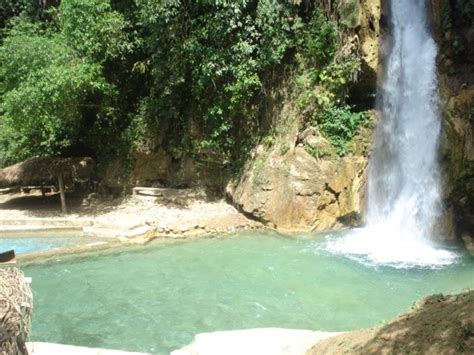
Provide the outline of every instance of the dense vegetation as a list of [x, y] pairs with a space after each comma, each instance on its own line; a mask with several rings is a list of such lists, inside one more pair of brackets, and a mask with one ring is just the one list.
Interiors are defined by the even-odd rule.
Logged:
[[472, 33], [474, 30], [474, 1], [470, 0], [453, 0], [444, 4], [443, 13], [442, 29], [447, 33], [449, 33], [449, 44], [445, 51], [449, 52], [458, 63], [472, 63], [472, 38]]
[[0, 22], [2, 29], [0, 53], [0, 164], [4, 165], [37, 155], [91, 155], [101, 159], [138, 150], [166, 149], [175, 159], [185, 154], [235, 168], [245, 159], [247, 150], [263, 136], [268, 136], [268, 125], [264, 124], [266, 90], [283, 79], [285, 72], [294, 79], [295, 97], [302, 116], [307, 123], [317, 125], [335, 146], [339, 154], [346, 154], [346, 142], [351, 139], [356, 128], [365, 118], [364, 114], [353, 112], [346, 102], [347, 83], [355, 78], [360, 64], [354, 53], [342, 53], [344, 25], [337, 22], [336, 4], [327, 10], [327, 1], [251, 0], [236, 1], [210, 0], [197, 2], [185, 0], [72, 0], [33, 2], [25, 0], [2, 0]]

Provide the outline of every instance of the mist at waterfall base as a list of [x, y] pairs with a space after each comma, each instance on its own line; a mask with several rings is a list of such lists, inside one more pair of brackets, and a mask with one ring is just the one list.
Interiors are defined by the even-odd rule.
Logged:
[[438, 160], [438, 142], [440, 130], [439, 100], [437, 91], [436, 68], [437, 48], [429, 30], [425, 0], [397, 0], [390, 3], [391, 35], [383, 40], [391, 46], [386, 60], [384, 74], [377, 93], [378, 109], [381, 116], [376, 133], [374, 150], [369, 162], [367, 214], [365, 228], [355, 230], [341, 238], [330, 238], [323, 248], [364, 262], [389, 265], [400, 268], [409, 267], [440, 267], [457, 261], [458, 253], [435, 245], [435, 225], [441, 216], [441, 185]]

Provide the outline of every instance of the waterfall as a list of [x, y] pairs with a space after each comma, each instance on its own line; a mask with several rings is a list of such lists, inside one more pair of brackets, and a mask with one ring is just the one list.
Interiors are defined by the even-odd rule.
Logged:
[[456, 255], [449, 251], [436, 247], [433, 241], [434, 225], [441, 214], [440, 177], [438, 159], [438, 142], [440, 130], [439, 102], [437, 89], [436, 68], [437, 47], [429, 28], [425, 0], [391, 0], [390, 5], [391, 26], [390, 49], [384, 66], [385, 72], [378, 90], [378, 108], [381, 115], [375, 138], [375, 146], [369, 162], [367, 217], [365, 228], [356, 231], [345, 237], [330, 242], [328, 246], [330, 250], [348, 255], [365, 258], [373, 262], [397, 265], [403, 267], [409, 265], [442, 265], [451, 263]]
[[434, 222], [440, 214], [440, 182], [437, 152], [440, 127], [436, 74], [436, 45], [428, 29], [426, 12], [424, 0], [398, 0], [391, 2], [393, 45], [388, 58], [385, 79], [379, 91], [379, 105], [382, 117], [376, 134], [375, 147], [369, 170], [368, 225], [384, 224], [397, 230], [402, 238], [429, 239]]

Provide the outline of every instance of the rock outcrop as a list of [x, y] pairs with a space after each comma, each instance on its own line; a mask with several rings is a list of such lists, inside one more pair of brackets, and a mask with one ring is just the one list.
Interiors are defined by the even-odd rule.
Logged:
[[474, 292], [470, 291], [462, 294], [449, 296], [439, 295], [430, 296], [418, 302], [408, 311], [391, 322], [379, 328], [358, 330], [320, 341], [311, 348], [305, 355], [340, 354], [436, 354], [471, 354], [474, 347]]
[[244, 212], [274, 227], [284, 230], [324, 230], [358, 223], [363, 206], [362, 199], [364, 188], [364, 180], [367, 161], [363, 156], [352, 156], [333, 159], [318, 159], [309, 154], [302, 146], [293, 147], [287, 154], [281, 156], [278, 149], [274, 149], [268, 152], [260, 145], [250, 166], [236, 186], [229, 184], [227, 192], [237, 206]]
[[[345, 226], [359, 225], [363, 211], [368, 151], [371, 141], [372, 128], [362, 128], [353, 144], [352, 153], [340, 158], [326, 139], [313, 127], [305, 128], [292, 101], [291, 94], [287, 94], [281, 105], [268, 105], [281, 108], [272, 112], [273, 117], [269, 118], [275, 131], [279, 133], [273, 146], [260, 145], [254, 150], [252, 159], [247, 165], [242, 176], [228, 185], [226, 191], [229, 198], [241, 211], [271, 226], [284, 230], [320, 231]], [[378, 59], [379, 24], [381, 9], [380, 0], [342, 1], [339, 7], [339, 21], [348, 27], [347, 38], [351, 39], [352, 49], [361, 55], [362, 69], [358, 82], [351, 87], [350, 94], [353, 100], [364, 103], [373, 99], [376, 86]], [[292, 91], [287, 88], [281, 92]]]

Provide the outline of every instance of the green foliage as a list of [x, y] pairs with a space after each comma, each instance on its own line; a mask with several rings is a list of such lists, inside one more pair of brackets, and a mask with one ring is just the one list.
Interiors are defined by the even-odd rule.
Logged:
[[338, 40], [338, 31], [334, 22], [328, 21], [321, 11], [316, 10], [313, 14], [312, 17], [307, 26], [298, 28], [301, 35], [298, 42], [300, 57], [304, 62], [306, 66], [312, 66], [318, 68], [322, 68], [327, 65], [332, 61], [337, 48]]
[[[75, 38], [70, 31], [55, 27], [43, 22], [32, 22], [28, 17], [19, 17], [12, 20], [10, 26], [6, 31], [0, 51], [0, 90], [2, 94], [0, 105], [0, 164], [9, 164], [32, 156], [49, 155], [60, 155], [75, 147], [79, 149], [92, 150], [99, 154], [101, 149], [108, 149], [111, 143], [104, 138], [116, 133], [116, 113], [114, 109], [117, 92], [112, 84], [108, 82], [103, 73], [103, 68], [98, 58], [81, 52], [70, 44]], [[77, 0], [64, 0], [61, 6], [72, 6]], [[84, 37], [95, 37], [96, 33], [91, 34], [81, 28]], [[81, 14], [71, 12], [69, 16], [75, 16], [75, 21], [80, 21]], [[66, 13], [59, 13], [64, 19]], [[88, 16], [84, 12], [81, 17]]]
[[[258, 142], [271, 146], [275, 144], [275, 136], [267, 136], [269, 127], [264, 124], [266, 92], [286, 73], [294, 72], [298, 89], [297, 100], [305, 118], [316, 118], [333, 143], [339, 133], [347, 141], [352, 121], [334, 109], [344, 107], [348, 84], [360, 68], [358, 58], [340, 56], [341, 34], [337, 23], [329, 20], [315, 4], [287, 1], [261, 0], [228, 1], [216, 0], [191, 1], [123, 0], [70, 0], [39, 2], [4, 0], [5, 14], [1, 21], [8, 24], [3, 34], [0, 50], [0, 164], [6, 164], [32, 156], [89, 153], [96, 156], [110, 155], [119, 150], [164, 148], [177, 160], [185, 154], [204, 160], [235, 167], [242, 165], [251, 146]], [[280, 145], [280, 153], [286, 154], [290, 146]], [[336, 121], [335, 127], [331, 127], [329, 116]]]
[[318, 10], [313, 15], [309, 28], [301, 28], [303, 40], [299, 42], [298, 52], [296, 58], [299, 65], [299, 69], [295, 81], [299, 89], [299, 95], [297, 99], [299, 107], [303, 110], [313, 111], [317, 109], [324, 109], [336, 102], [341, 102], [345, 99], [348, 83], [353, 81], [360, 69], [360, 60], [354, 56], [343, 56], [336, 53], [342, 46], [339, 39], [340, 33], [335, 22], [327, 20]]
[[361, 19], [361, 7], [360, 0], [340, 0], [337, 4], [337, 10], [343, 24], [350, 28], [355, 28], [360, 25]]
[[58, 11], [58, 15], [62, 32], [69, 46], [73, 48], [79, 53], [84, 56], [99, 62], [117, 57], [125, 54], [132, 50], [132, 44], [128, 39], [126, 29], [128, 24], [120, 13], [113, 11], [110, 4], [110, 0], [62, 0]]
[[[217, 160], [235, 162], [260, 130], [259, 114], [265, 87], [273, 72], [292, 62], [292, 56], [296, 50], [307, 65], [320, 67], [330, 62], [335, 52], [337, 32], [333, 24], [317, 11], [305, 18], [300, 17], [300, 7], [289, 2], [277, 2], [269, 0], [233, 2], [219, 1], [193, 2], [184, 7], [177, 1], [162, 2], [139, 0], [138, 4], [142, 23], [147, 29], [146, 44], [151, 56], [153, 83], [150, 96], [144, 102], [143, 109], [137, 119], [149, 128], [144, 129], [154, 135], [164, 126], [172, 137], [176, 137], [180, 141], [167, 143], [187, 146], [196, 151], [206, 154], [212, 153]], [[191, 137], [184, 134], [191, 125], [198, 128], [190, 144], [182, 141]]]
[[259, 1], [255, 11], [250, 11], [244, 2], [205, 2], [192, 4], [188, 7], [183, 7], [173, 1], [158, 4], [150, 0], [144, 0], [139, 2], [143, 22], [151, 32], [146, 42], [152, 55], [154, 84], [150, 100], [146, 100], [145, 119], [150, 127], [157, 127], [160, 120], [163, 125], [171, 123], [171, 135], [181, 137], [191, 120], [199, 127], [201, 137], [196, 137], [195, 146], [199, 149], [219, 153], [218, 158], [224, 161], [228, 160], [238, 144], [245, 139], [246, 132], [255, 128], [257, 124], [254, 110], [252, 106], [262, 86], [261, 73], [265, 68], [279, 62], [291, 43], [285, 31], [289, 29], [288, 23], [284, 19], [289, 7], [269, 1]]
[[101, 77], [97, 65], [78, 62], [45, 67], [33, 73], [15, 89], [8, 92], [3, 99], [3, 115], [0, 127], [0, 138], [4, 153], [2, 159], [4, 163], [24, 159], [33, 155], [57, 155], [80, 139], [78, 135], [82, 124], [81, 119], [81, 110], [88, 104], [85, 100], [84, 93], [95, 94], [105, 94], [109, 88]]
[[304, 147], [307, 153], [308, 153], [316, 159], [319, 159], [330, 155], [331, 154], [323, 149], [315, 147], [309, 145], [305, 145], [305, 147]]
[[281, 144], [280, 149], [280, 155], [283, 156], [287, 154], [290, 149], [290, 145], [286, 142], [285, 142]]
[[442, 25], [443, 31], [447, 31], [451, 29], [453, 25], [452, 23], [451, 14], [451, 8], [449, 3], [445, 3], [442, 14]]
[[346, 105], [347, 106], [331, 106], [321, 112], [316, 114], [315, 117], [316, 122], [322, 130], [325, 135], [327, 136], [339, 155], [345, 155], [348, 151], [347, 143], [351, 141], [360, 125], [368, 122], [368, 115], [364, 112], [353, 112], [350, 107]]
[[21, 14], [26, 15], [32, 16], [40, 10], [40, 1], [22, 0], [0, 0], [0, 28], [4, 27], [10, 19]]
[[470, 0], [453, 0], [444, 4], [442, 16], [442, 31], [450, 31], [451, 38], [450, 43], [453, 50], [453, 54], [457, 57], [456, 61], [468, 61], [472, 58], [471, 47], [469, 37], [471, 32], [474, 31], [474, 1]]
[[27, 78], [31, 71], [34, 71], [49, 65], [64, 64], [69, 60], [68, 56], [71, 54], [58, 37], [54, 36], [39, 25], [32, 23], [25, 17], [15, 18], [12, 24], [12, 27], [7, 30], [0, 53], [0, 76], [1, 80], [0, 84], [1, 92], [5, 92], [14, 88]]
[[456, 333], [456, 345], [455, 343], [456, 350], [462, 353], [467, 352], [469, 351], [468, 347], [469, 341], [473, 336], [474, 338], [474, 323], [472, 322], [468, 322], [467, 324], [463, 324], [459, 321], [457, 321], [456, 328], [457, 328]]
[[[312, 26], [302, 29], [304, 39], [309, 36], [310, 40], [305, 39], [299, 43], [299, 49], [296, 58], [299, 65], [295, 81], [298, 91], [296, 101], [303, 117], [314, 125], [318, 125], [323, 133], [330, 141], [339, 155], [345, 155], [348, 151], [347, 143], [351, 141], [360, 123], [366, 121], [366, 114], [353, 112], [346, 103], [350, 83], [356, 81], [361, 65], [360, 59], [354, 55], [340, 53], [343, 45], [340, 41], [341, 34], [336, 23], [325, 19], [317, 10], [311, 21]], [[307, 151], [316, 158], [319, 158], [327, 153], [311, 148]]]
[[272, 147], [275, 143], [275, 137], [272, 135], [267, 135], [262, 138], [262, 142], [265, 146], [270, 147]]
[[456, 7], [458, 11], [459, 11], [461, 16], [465, 17], [468, 21], [471, 21], [471, 25], [473, 23], [474, 19], [474, 2], [471, 0], [456, 0]]

